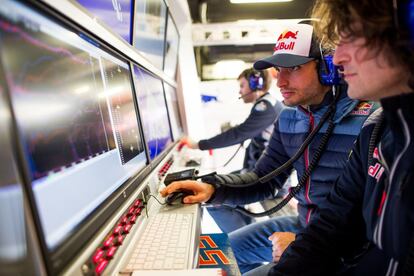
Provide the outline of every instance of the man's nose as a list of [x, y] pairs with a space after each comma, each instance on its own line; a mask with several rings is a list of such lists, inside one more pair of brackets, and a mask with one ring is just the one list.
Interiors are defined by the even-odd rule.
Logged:
[[338, 45], [335, 50], [333, 57], [333, 63], [338, 66], [342, 65], [349, 60], [349, 55], [347, 55], [345, 46], [339, 45]]
[[281, 70], [278, 74], [277, 82], [276, 83], [279, 88], [286, 86], [288, 83], [288, 77], [286, 73], [282, 71]]

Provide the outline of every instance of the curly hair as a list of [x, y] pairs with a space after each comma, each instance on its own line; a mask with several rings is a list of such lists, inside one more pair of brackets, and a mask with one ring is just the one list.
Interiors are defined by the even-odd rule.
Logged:
[[[321, 19], [318, 21], [314, 21], [315, 32], [319, 39], [323, 40], [332, 45], [337, 45], [339, 38], [339, 33], [347, 39], [361, 38], [365, 39], [365, 46], [373, 50], [372, 54], [375, 55], [383, 51], [386, 53], [386, 57], [391, 65], [399, 65], [405, 67], [413, 76], [414, 70], [414, 49], [405, 39], [406, 35], [402, 30], [398, 29], [395, 23], [395, 12], [392, 0], [316, 0], [312, 10], [312, 17]], [[411, 76], [409, 85], [414, 89], [414, 78]]]

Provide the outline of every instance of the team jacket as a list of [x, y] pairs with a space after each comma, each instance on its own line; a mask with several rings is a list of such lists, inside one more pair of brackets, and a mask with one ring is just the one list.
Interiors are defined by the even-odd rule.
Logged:
[[[369, 164], [368, 157], [369, 141], [375, 125], [374, 123], [367, 124], [361, 132], [349, 161], [343, 173], [334, 186], [318, 216], [291, 245], [285, 253], [278, 265], [273, 268], [270, 275], [335, 275], [339, 258], [355, 252], [368, 240], [371, 244], [368, 249], [361, 257], [356, 267], [349, 270], [347, 275], [401, 275], [403, 270], [414, 266], [414, 244], [413, 240], [414, 226], [414, 101], [414, 94], [388, 98], [381, 101], [384, 115], [383, 130], [379, 132], [379, 142], [375, 143], [372, 160]], [[408, 250], [411, 250], [411, 260], [407, 262]], [[414, 275], [413, 270], [405, 271], [406, 275]]]
[[255, 164], [261, 155], [269, 140], [273, 129], [273, 125], [283, 108], [283, 105], [267, 92], [255, 102], [247, 119], [243, 123], [207, 140], [200, 140], [198, 144], [201, 150], [220, 148], [238, 144], [246, 140], [251, 139], [251, 142], [246, 150], [243, 168], [249, 170], [253, 169]]
[[[336, 112], [333, 119], [335, 124], [334, 130], [322, 155], [318, 164], [311, 174], [304, 188], [297, 194], [299, 217], [302, 227], [308, 223], [316, 208], [324, 205], [326, 196], [345, 165], [349, 153], [358, 134], [364, 122], [375, 107], [372, 103], [355, 101], [347, 97], [346, 93], [342, 92], [336, 106]], [[321, 104], [317, 106], [311, 106], [308, 111], [301, 107], [284, 109], [275, 125], [275, 128], [268, 146], [256, 165], [254, 172], [260, 177], [265, 175], [279, 167], [295, 154], [313, 128], [317, 125], [333, 99], [332, 93], [328, 92]], [[283, 173], [268, 182], [245, 188], [237, 188], [237, 192], [227, 187], [219, 187], [214, 196], [212, 203], [243, 204], [260, 201], [274, 197], [279, 189], [284, 185], [293, 168], [297, 170], [298, 178], [304, 173], [315, 151], [318, 147], [320, 139], [326, 131], [327, 121], [298, 160]]]

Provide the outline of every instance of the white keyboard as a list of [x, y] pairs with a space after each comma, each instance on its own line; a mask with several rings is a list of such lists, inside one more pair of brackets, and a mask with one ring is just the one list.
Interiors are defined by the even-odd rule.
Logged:
[[193, 225], [196, 221], [194, 213], [181, 213], [169, 212], [163, 213], [161, 212], [150, 218], [145, 230], [140, 237], [125, 268], [121, 272], [131, 272], [135, 270], [159, 270], [163, 269], [174, 270], [186, 269], [191, 268], [191, 251], [189, 246], [191, 237]]

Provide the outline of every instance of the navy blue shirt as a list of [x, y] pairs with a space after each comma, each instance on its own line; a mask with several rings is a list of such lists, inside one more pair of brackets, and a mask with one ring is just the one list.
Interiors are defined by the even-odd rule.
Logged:
[[209, 139], [201, 140], [198, 143], [200, 149], [203, 150], [220, 148], [235, 145], [245, 141], [251, 138], [251, 142], [246, 151], [243, 168], [249, 170], [253, 169], [256, 162], [259, 158], [266, 146], [271, 136], [273, 129], [273, 125], [283, 108], [283, 104], [278, 101], [268, 93], [266, 93], [255, 102], [247, 119], [243, 123]]

